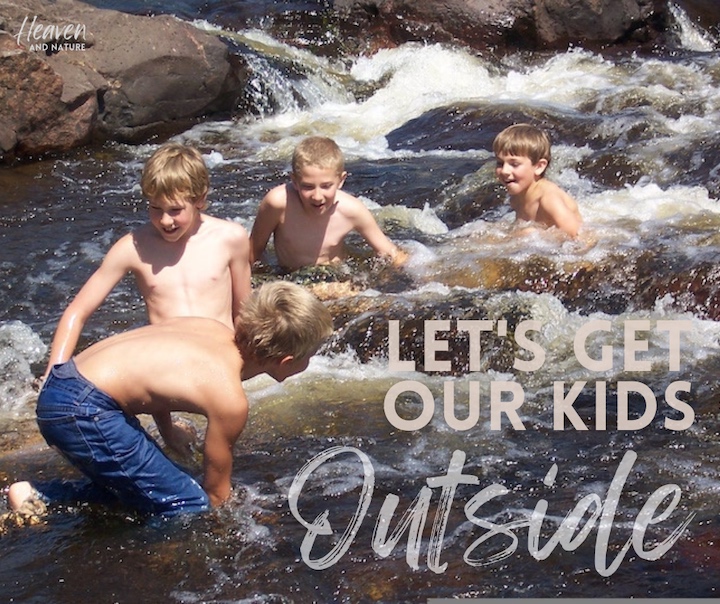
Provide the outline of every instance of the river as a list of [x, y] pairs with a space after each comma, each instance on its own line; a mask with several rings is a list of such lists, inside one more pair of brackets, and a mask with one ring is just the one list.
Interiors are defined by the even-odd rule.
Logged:
[[[432, 598], [545, 597], [718, 597], [720, 485], [718, 435], [720, 196], [720, 57], [718, 42], [675, 9], [677, 46], [642, 56], [628, 52], [603, 55], [582, 49], [487, 58], [457, 46], [408, 44], [367, 57], [338, 60], [288, 46], [262, 30], [262, 13], [287, 2], [167, 2], [163, 8], [226, 36], [253, 68], [255, 88], [249, 118], [203, 123], [175, 138], [199, 146], [211, 170], [210, 213], [251, 227], [259, 201], [269, 188], [287, 179], [291, 149], [304, 135], [321, 134], [335, 138], [347, 157], [347, 190], [363, 199], [389, 236], [411, 254], [403, 270], [376, 265], [361, 240], [351, 236], [350, 288], [328, 303], [335, 316], [335, 335], [304, 372], [280, 385], [263, 376], [245, 383], [252, 403], [249, 425], [235, 448], [235, 500], [216, 514], [166, 523], [144, 522], [122, 512], [91, 508], [58, 510], [42, 525], [9, 529], [1, 536], [0, 599], [7, 602], [420, 603]], [[56, 322], [67, 303], [92, 272], [112, 242], [147, 219], [138, 177], [155, 144], [110, 144], [0, 171], [0, 372], [1, 476], [5, 484], [20, 478], [74, 477], [65, 464], [42, 444], [34, 425], [33, 377], [41, 372]], [[548, 231], [520, 239], [511, 235], [512, 215], [494, 175], [493, 138], [502, 128], [520, 120], [546, 127], [554, 143], [550, 177], [577, 198], [586, 227], [583, 242], [562, 241]], [[86, 326], [80, 346], [145, 322], [142, 302], [130, 279], [122, 282]], [[257, 27], [235, 31], [226, 23], [257, 15]], [[574, 405], [558, 423], [556, 413], [574, 386]], [[139, 13], [150, 5], [122, 0], [112, 6]], [[256, 281], [275, 275], [269, 266], [256, 274]], [[523, 345], [524, 332], [538, 345]]]

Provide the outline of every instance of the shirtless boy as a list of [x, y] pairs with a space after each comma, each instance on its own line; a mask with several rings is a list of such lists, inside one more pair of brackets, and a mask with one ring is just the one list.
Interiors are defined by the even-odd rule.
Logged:
[[[241, 381], [264, 372], [279, 381], [304, 370], [313, 354], [333, 330], [330, 314], [323, 304], [301, 286], [278, 281], [261, 286], [242, 307], [235, 331], [218, 321], [207, 318], [181, 317], [118, 334], [92, 345], [66, 363], [54, 366], [38, 398], [37, 421], [43, 437], [91, 480], [94, 490], [143, 513], [171, 516], [182, 512], [198, 512], [224, 503], [231, 494], [232, 449], [248, 418], [248, 403]], [[180, 452], [192, 438], [186, 428], [171, 421], [171, 411], [199, 414], [208, 418], [204, 444], [204, 478], [201, 485], [166, 456], [140, 425], [136, 415], [151, 413], [166, 444]], [[7, 495], [12, 510], [23, 512], [54, 501], [76, 503], [77, 495], [89, 491], [73, 483], [64, 483], [65, 491], [24, 481], [12, 484]]]
[[172, 317], [185, 316], [205, 317], [214, 319], [231, 328], [243, 301], [250, 295], [249, 237], [241, 225], [204, 214], [209, 186], [209, 175], [201, 154], [195, 148], [171, 142], [159, 148], [147, 162], [142, 175], [141, 188], [149, 203], [149, 223], [122, 237], [111, 247], [100, 266], [84, 285], [62, 315], [54, 336], [45, 378], [53, 365], [66, 361], [72, 356], [85, 323], [127, 272], [133, 274], [146, 306], [149, 323], [154, 324]]
[[306, 266], [338, 262], [346, 258], [344, 239], [350, 232], [357, 231], [370, 245], [378, 255], [388, 257], [397, 263], [402, 262], [405, 256], [380, 229], [371, 213], [359, 199], [341, 190], [347, 175], [341, 150], [333, 140], [325, 137], [309, 137], [300, 142], [295, 149], [292, 160], [291, 182], [274, 188], [268, 192], [260, 204], [250, 237], [252, 261], [260, 259], [272, 234], [278, 263], [283, 269], [294, 270]]
[[515, 212], [517, 222], [535, 222], [547, 228], [555, 227], [573, 238], [578, 236], [582, 221], [576, 201], [558, 186], [545, 178], [545, 174], [551, 159], [550, 142], [546, 132], [527, 124], [517, 124], [504, 129], [494, 140], [493, 149], [497, 159], [496, 176], [509, 193], [511, 207]]

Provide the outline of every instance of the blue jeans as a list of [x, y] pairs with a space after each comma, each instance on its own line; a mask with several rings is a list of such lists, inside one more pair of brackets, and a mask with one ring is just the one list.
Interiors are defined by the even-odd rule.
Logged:
[[[207, 495], [197, 481], [167, 457], [152, 438], [144, 431], [136, 417], [126, 414], [111, 397], [97, 388], [78, 372], [74, 360], [54, 366], [39, 395], [37, 407], [37, 422], [41, 433], [49, 445], [57, 449], [97, 487], [113, 496], [123, 504], [145, 513], [169, 516], [181, 513], [206, 511], [210, 507]], [[53, 486], [44, 490], [42, 483], [33, 485], [49, 501], [72, 501], [80, 493], [87, 494], [87, 489], [79, 490], [69, 483], [65, 493]]]

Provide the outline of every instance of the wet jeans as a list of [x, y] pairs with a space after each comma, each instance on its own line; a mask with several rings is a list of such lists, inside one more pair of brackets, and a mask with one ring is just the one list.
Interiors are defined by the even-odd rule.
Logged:
[[[113, 496], [122, 503], [144, 513], [170, 516], [181, 513], [209, 510], [209, 500], [199, 483], [165, 455], [154, 440], [144, 430], [136, 417], [126, 414], [110, 396], [98, 389], [78, 372], [74, 360], [54, 366], [38, 398], [37, 420], [40, 431], [48, 444], [56, 448], [97, 487]], [[32, 484], [49, 501], [72, 502], [81, 491], [68, 482], [66, 492], [60, 492], [56, 486], [44, 489], [42, 483]]]

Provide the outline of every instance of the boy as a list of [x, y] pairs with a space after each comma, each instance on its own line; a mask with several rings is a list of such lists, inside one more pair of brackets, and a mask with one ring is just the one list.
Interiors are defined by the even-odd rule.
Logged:
[[341, 191], [347, 175], [344, 169], [344, 160], [341, 150], [332, 139], [317, 136], [304, 139], [296, 147], [292, 160], [291, 182], [274, 188], [266, 194], [259, 207], [250, 237], [252, 262], [260, 259], [272, 234], [278, 263], [283, 269], [294, 270], [306, 266], [339, 262], [347, 257], [343, 239], [352, 231], [357, 231], [372, 247], [378, 255], [389, 257], [396, 263], [401, 263], [405, 256], [382, 232], [371, 213], [358, 198]]
[[510, 196], [510, 204], [516, 215], [516, 221], [526, 221], [538, 223], [546, 227], [556, 227], [573, 238], [577, 238], [582, 222], [577, 203], [562, 189], [544, 177], [551, 159], [549, 138], [545, 132], [528, 124], [517, 124], [504, 129], [494, 140], [493, 149], [497, 159], [496, 174], [499, 181], [503, 183]]
[[242, 303], [250, 294], [249, 238], [242, 225], [205, 215], [209, 185], [209, 175], [201, 154], [195, 148], [171, 142], [159, 148], [146, 163], [141, 180], [141, 188], [149, 203], [149, 223], [122, 237], [111, 247], [100, 266], [80, 290], [61, 317], [52, 342], [49, 361], [43, 379], [54, 365], [66, 361], [72, 356], [85, 323], [121, 279], [129, 272], [133, 273], [146, 306], [149, 323], [154, 324], [172, 317], [194, 316], [214, 319], [231, 328]]
[[[91, 346], [66, 363], [54, 366], [38, 398], [37, 421], [43, 437], [91, 480], [95, 491], [112, 497], [141, 512], [169, 516], [185, 512], [198, 512], [224, 503], [231, 493], [232, 448], [248, 420], [248, 403], [241, 381], [264, 372], [279, 381], [304, 370], [313, 354], [332, 332], [332, 318], [323, 304], [300, 286], [282, 281], [262, 285], [242, 307], [235, 332], [222, 323], [208, 318], [180, 317], [115, 335]], [[180, 453], [193, 439], [187, 428], [171, 422], [170, 413], [175, 411], [199, 414], [208, 418], [204, 444], [204, 478], [202, 486], [167, 458], [140, 425], [135, 414], [151, 413], [166, 444]], [[12, 484], [7, 495], [11, 508], [21, 512], [41, 506], [40, 501], [72, 501], [83, 491], [66, 482], [64, 493], [22, 482]]]

